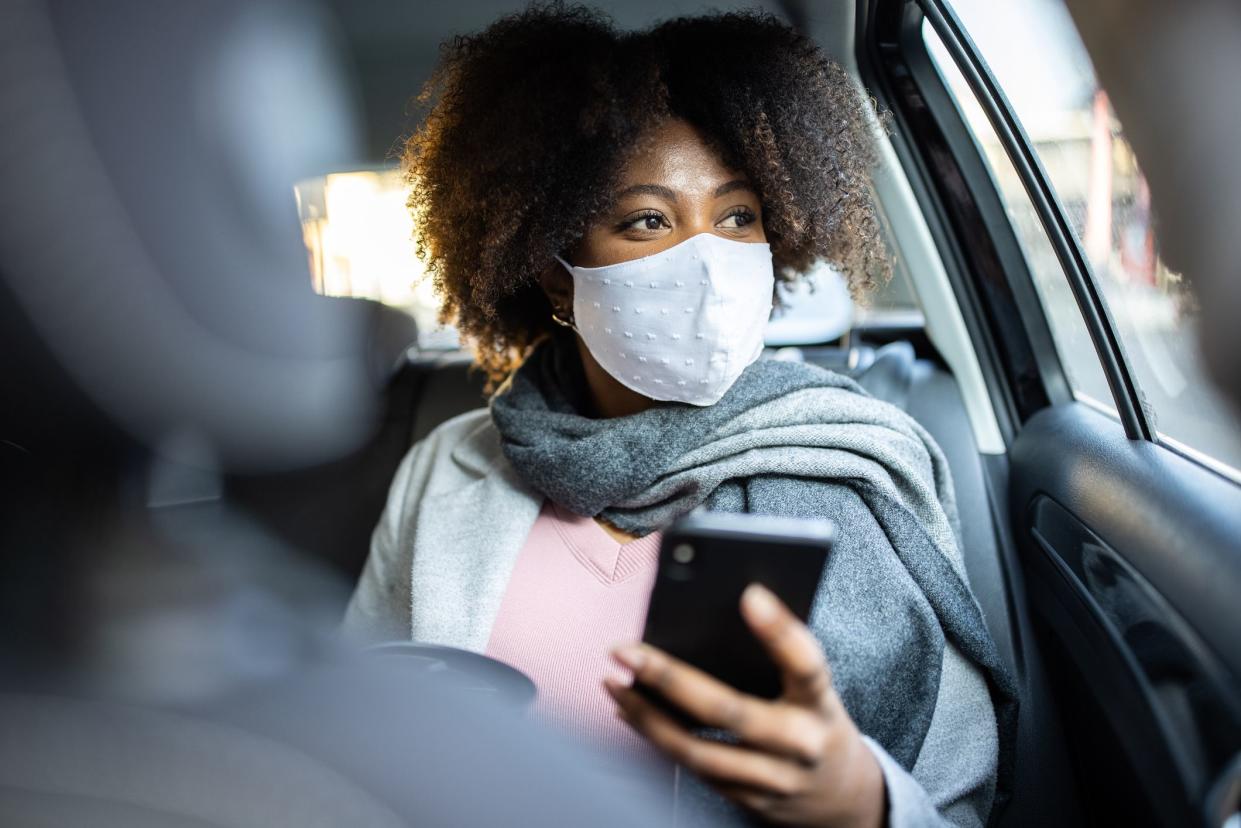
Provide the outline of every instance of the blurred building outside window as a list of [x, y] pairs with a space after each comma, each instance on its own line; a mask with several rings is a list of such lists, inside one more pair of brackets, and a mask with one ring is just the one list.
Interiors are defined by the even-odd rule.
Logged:
[[[1179, 275], [1165, 267], [1157, 252], [1149, 189], [1061, 0], [953, 0], [951, 5], [1006, 96], [1039, 157], [1100, 284], [1148, 412], [1160, 439], [1233, 477], [1241, 477], [1241, 445], [1230, 410], [1205, 377], [1196, 341], [1197, 307]], [[1021, 181], [970, 88], [929, 24], [923, 23], [924, 38], [933, 59], [982, 150], [1027, 259], [1064, 368], [1077, 398], [1114, 414], [1115, 405], [1063, 271]]]
[[313, 289], [319, 294], [370, 299], [408, 312], [417, 322], [420, 349], [455, 349], [458, 344], [456, 332], [438, 322], [440, 302], [414, 248], [412, 216], [405, 205], [408, 190], [398, 169], [373, 169], [336, 173], [299, 182], [294, 189], [307, 252]]

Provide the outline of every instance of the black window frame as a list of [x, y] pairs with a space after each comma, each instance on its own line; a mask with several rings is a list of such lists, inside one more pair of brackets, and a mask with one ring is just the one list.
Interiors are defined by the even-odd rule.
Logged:
[[892, 117], [894, 147], [927, 219], [977, 346], [1005, 438], [1010, 441], [1026, 420], [1051, 404], [1074, 399], [1029, 269], [985, 157], [927, 49], [922, 30], [924, 20], [938, 36], [980, 104], [1022, 182], [1069, 284], [1111, 391], [1117, 415], [1127, 437], [1160, 444], [1100, 286], [1031, 141], [972, 40], [947, 2], [940, 0], [869, 0], [858, 5], [858, 67], [863, 81]]

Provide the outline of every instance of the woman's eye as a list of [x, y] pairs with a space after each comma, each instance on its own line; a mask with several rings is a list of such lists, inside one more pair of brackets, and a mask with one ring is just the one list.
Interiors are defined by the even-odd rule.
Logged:
[[755, 213], [747, 209], [742, 209], [731, 213], [721, 222], [721, 226], [728, 228], [743, 228], [753, 223], [756, 219]]
[[624, 220], [621, 225], [621, 230], [636, 230], [642, 232], [648, 232], [657, 231], [670, 226], [664, 216], [658, 213], [648, 213], [630, 217]]

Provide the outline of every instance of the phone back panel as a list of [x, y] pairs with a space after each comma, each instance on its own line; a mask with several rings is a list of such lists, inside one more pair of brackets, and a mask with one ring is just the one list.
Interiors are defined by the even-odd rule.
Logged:
[[701, 512], [680, 520], [666, 531], [662, 539], [658, 574], [644, 631], [645, 641], [711, 674], [741, 691], [772, 699], [781, 693], [780, 677], [770, 658], [740, 615], [740, 596], [747, 585], [756, 581], [774, 591], [803, 622], [809, 615], [834, 534], [831, 522]]

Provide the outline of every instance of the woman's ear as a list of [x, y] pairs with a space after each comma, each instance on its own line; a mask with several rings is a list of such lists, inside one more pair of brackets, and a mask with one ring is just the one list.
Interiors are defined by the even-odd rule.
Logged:
[[540, 285], [555, 312], [566, 319], [571, 317], [573, 304], [573, 281], [571, 275], [559, 261], [553, 261], [538, 277]]

